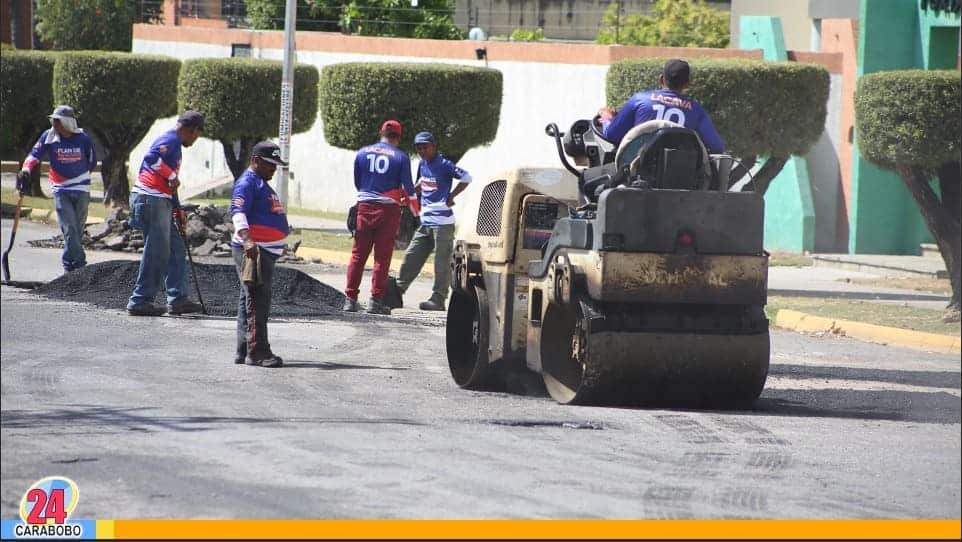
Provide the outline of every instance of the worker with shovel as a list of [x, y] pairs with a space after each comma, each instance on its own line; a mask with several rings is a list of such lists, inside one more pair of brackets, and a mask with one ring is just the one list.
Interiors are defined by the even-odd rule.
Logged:
[[278, 165], [288, 166], [282, 159], [279, 147], [270, 141], [262, 141], [253, 147], [249, 166], [234, 183], [230, 211], [235, 232], [231, 244], [240, 283], [237, 324], [237, 347], [234, 363], [265, 367], [281, 367], [283, 359], [273, 353], [268, 341], [267, 324], [271, 304], [272, 282], [275, 260], [283, 254], [289, 229], [286, 213], [274, 189], [268, 184], [273, 177]]
[[96, 165], [96, 153], [91, 138], [78, 127], [74, 109], [66, 104], [57, 107], [49, 117], [52, 127], [43, 132], [25, 160], [17, 178], [17, 190], [22, 196], [29, 191], [31, 173], [46, 156], [50, 163], [49, 176], [58, 220], [64, 239], [64, 248], [62, 256], [62, 265], [65, 272], [70, 272], [87, 265], [82, 241], [88, 211], [91, 174]]

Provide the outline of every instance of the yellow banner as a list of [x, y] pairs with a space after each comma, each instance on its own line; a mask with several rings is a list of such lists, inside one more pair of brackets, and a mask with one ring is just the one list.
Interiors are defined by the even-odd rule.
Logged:
[[583, 539], [604, 539], [611, 540], [644, 539], [679, 540], [690, 539], [734, 540], [787, 539], [828, 540], [850, 539], [895, 540], [958, 540], [962, 534], [962, 521], [958, 520], [106, 520], [97, 520], [97, 538], [140, 539], [473, 539], [505, 540], [542, 539], [560, 540]]

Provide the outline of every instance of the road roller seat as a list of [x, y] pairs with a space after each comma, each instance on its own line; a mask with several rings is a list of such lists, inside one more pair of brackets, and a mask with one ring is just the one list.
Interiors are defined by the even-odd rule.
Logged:
[[627, 173], [619, 184], [636, 184], [642, 180], [649, 188], [660, 189], [680, 189], [695, 190], [707, 188], [711, 178], [711, 170], [708, 152], [697, 133], [674, 122], [663, 120], [652, 120], [634, 127], [624, 137], [616, 153], [615, 160], [618, 170]]

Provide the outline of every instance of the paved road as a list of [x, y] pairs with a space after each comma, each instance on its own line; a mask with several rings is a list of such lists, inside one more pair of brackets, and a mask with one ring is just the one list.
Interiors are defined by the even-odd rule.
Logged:
[[0, 517], [13, 518], [24, 490], [38, 478], [58, 474], [74, 478], [83, 494], [75, 517], [124, 518], [563, 518], [960, 518], [960, 366], [958, 358], [867, 344], [844, 338], [819, 338], [774, 331], [771, 375], [764, 393], [752, 411], [720, 412], [559, 406], [527, 385], [529, 394], [480, 393], [458, 390], [447, 373], [440, 316], [407, 311], [391, 318], [340, 318], [272, 323], [272, 343], [288, 363], [284, 369], [269, 370], [231, 364], [233, 320], [213, 318], [132, 319], [123, 313], [43, 298], [2, 286], [0, 430]]

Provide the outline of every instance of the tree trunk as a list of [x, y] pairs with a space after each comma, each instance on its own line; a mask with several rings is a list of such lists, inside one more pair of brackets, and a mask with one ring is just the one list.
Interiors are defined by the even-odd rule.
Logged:
[[758, 192], [764, 195], [769, 187], [772, 180], [780, 173], [791, 156], [771, 156], [758, 171], [753, 180], [754, 187], [754, 191]]
[[[928, 176], [919, 168], [907, 166], [897, 166], [897, 171], [910, 191], [918, 206], [926, 224], [935, 239], [948, 271], [953, 293], [949, 304], [946, 308], [944, 319], [948, 321], [957, 321], [959, 317], [960, 301], [960, 286], [962, 282], [960, 275], [962, 268], [962, 233], [957, 202], [948, 202], [945, 192], [941, 201], [929, 184]], [[960, 183], [958, 175], [959, 163], [940, 167], [940, 183], [947, 185]], [[956, 209], [954, 216], [949, 209]], [[949, 176], [955, 174], [954, 182]], [[950, 186], [949, 193], [953, 190]], [[958, 192], [957, 186], [954, 190]]]
[[255, 136], [248, 137], [246, 136], [239, 139], [239, 153], [235, 154], [234, 149], [234, 141], [220, 140], [222, 145], [226, 162], [234, 178], [237, 179], [249, 165], [252, 149], [256, 141], [260, 140]]
[[153, 119], [147, 119], [142, 124], [133, 126], [115, 126], [108, 129], [88, 128], [97, 137], [104, 149], [106, 155], [102, 158], [101, 173], [104, 189], [104, 198], [103, 203], [105, 207], [129, 207], [130, 185], [127, 177], [129, 156], [133, 147], [143, 139], [153, 124]]

